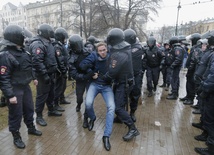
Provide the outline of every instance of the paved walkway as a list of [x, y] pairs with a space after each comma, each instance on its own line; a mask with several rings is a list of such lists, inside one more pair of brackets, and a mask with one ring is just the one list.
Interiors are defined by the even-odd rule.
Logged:
[[[123, 124], [114, 124], [113, 131], [110, 141], [112, 146], [111, 150], [108, 153], [103, 146], [102, 139], [105, 123], [105, 106], [102, 97], [98, 96], [95, 101], [95, 111], [98, 119], [95, 121], [95, 125], [92, 131], [82, 128], [84, 105], [82, 107], [81, 112], [77, 113], [75, 110], [76, 104], [75, 99], [75, 95], [70, 95], [68, 99], [72, 102], [68, 105], [63, 105], [66, 110], [61, 117], [47, 117], [47, 110], [44, 117], [49, 125], [45, 127], [37, 126], [37, 128], [43, 132], [43, 136], [39, 137], [28, 135], [26, 126], [23, 123], [20, 131], [22, 136], [22, 138], [26, 145], [26, 148], [22, 150], [16, 148], [13, 144], [12, 136], [11, 135], [7, 128], [0, 131], [0, 155], [78, 155], [103, 155], [107, 154], [114, 155], [197, 155], [194, 151], [194, 147], [205, 147], [204, 143], [194, 140], [193, 136], [200, 134], [200, 130], [192, 127], [191, 122], [198, 122], [200, 116], [192, 114], [193, 109], [191, 107], [183, 105], [179, 100], [173, 101], [166, 100], [167, 92], [159, 87], [155, 95], [149, 98], [147, 97], [146, 84], [144, 81], [142, 95], [142, 102], [140, 102], [136, 114], [137, 120], [136, 124], [141, 134], [129, 142], [122, 141], [122, 137], [129, 129]], [[185, 75], [182, 71], [180, 75], [181, 81], [180, 97], [185, 96]]]

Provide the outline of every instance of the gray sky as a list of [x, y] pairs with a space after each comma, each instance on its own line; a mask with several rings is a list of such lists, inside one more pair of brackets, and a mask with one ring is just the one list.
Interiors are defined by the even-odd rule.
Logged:
[[[181, 2], [181, 8], [179, 12], [178, 25], [183, 24], [190, 21], [196, 21], [202, 19], [202, 20], [208, 17], [214, 17], [214, 0], [180, 0]], [[159, 14], [160, 15], [156, 16], [152, 15], [155, 20], [155, 22], [148, 22], [147, 27], [148, 29], [155, 28], [159, 27], [172, 25], [176, 25], [177, 13], [177, 8], [179, 0], [162, 0], [161, 7], [162, 8], [158, 10]], [[0, 8], [2, 8], [2, 6], [8, 2], [10, 2], [15, 5], [18, 6], [20, 2], [21, 1], [24, 5], [29, 3], [32, 2], [41, 1], [39, 0], [1, 0], [4, 1], [0, 3]], [[193, 5], [193, 3], [197, 3], [196, 2], [198, 3]], [[200, 4], [197, 2], [201, 2]]]

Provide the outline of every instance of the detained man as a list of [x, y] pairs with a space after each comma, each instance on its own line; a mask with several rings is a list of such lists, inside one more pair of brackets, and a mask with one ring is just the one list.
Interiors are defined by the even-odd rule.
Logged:
[[94, 73], [93, 79], [90, 85], [86, 95], [86, 102], [85, 100], [86, 111], [90, 119], [88, 127], [88, 129], [90, 132], [93, 128], [96, 117], [93, 106], [94, 100], [96, 96], [100, 93], [102, 96], [105, 102], [107, 108], [106, 117], [106, 124], [104, 132], [103, 139], [104, 146], [107, 151], [109, 151], [111, 147], [109, 140], [110, 136], [112, 132], [113, 123], [115, 110], [115, 105], [113, 91], [111, 85], [111, 80], [105, 80], [105, 78], [103, 78], [103, 74], [104, 76], [108, 70], [109, 60], [109, 53], [107, 50], [107, 46], [106, 44], [101, 42], [97, 44], [96, 48], [97, 52], [93, 52], [80, 63], [80, 66], [82, 70], [87, 70], [87, 72], [91, 72], [92, 69]]

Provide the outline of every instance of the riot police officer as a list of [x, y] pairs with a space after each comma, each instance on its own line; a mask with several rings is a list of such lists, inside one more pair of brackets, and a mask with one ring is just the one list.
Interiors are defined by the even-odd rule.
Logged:
[[[89, 80], [93, 75], [95, 73], [91, 72], [87, 73], [87, 71], [81, 69], [79, 65], [80, 65], [81, 61], [87, 57], [90, 53], [88, 52], [86, 48], [83, 47], [83, 40], [79, 35], [75, 34], [69, 38], [69, 42], [68, 47], [70, 51], [70, 56], [68, 61], [69, 65], [69, 74], [76, 82], [76, 100], [77, 104], [76, 108], [76, 112], [79, 112], [81, 108], [81, 106], [83, 102], [83, 95], [86, 89], [88, 89], [89, 84]], [[88, 118], [86, 112], [84, 114], [84, 118], [83, 127], [86, 128], [88, 127]]]
[[90, 53], [96, 50], [96, 48], [95, 44], [99, 42], [97, 38], [93, 36], [89, 36], [86, 41], [85, 45], [84, 45], [88, 50]]
[[201, 84], [201, 90], [200, 97], [204, 100], [201, 102], [207, 103], [205, 104], [204, 105], [203, 128], [208, 132], [208, 136], [206, 142], [206, 143], [208, 147], [206, 148], [195, 148], [195, 151], [200, 154], [213, 155], [214, 153], [214, 112], [213, 114], [214, 108], [214, 103], [213, 105], [214, 95], [214, 72], [213, 67], [214, 69], [214, 34], [213, 32], [208, 36], [207, 40], [208, 39], [209, 48], [208, 50], [212, 51], [208, 59], [208, 64], [205, 72], [203, 75], [203, 81]]
[[38, 29], [38, 31], [37, 29], [38, 35], [33, 38], [32, 39], [31, 43], [29, 48], [33, 56], [33, 65], [38, 81], [39, 82], [37, 87], [36, 102], [36, 115], [37, 113], [36, 121], [39, 125], [44, 126], [48, 125], [47, 124], [43, 117], [42, 111], [44, 110], [45, 102], [48, 108], [48, 116], [60, 116], [63, 114], [55, 110], [53, 102], [54, 100], [54, 76], [57, 71], [57, 62], [55, 56], [54, 48], [50, 39], [54, 37], [54, 33], [53, 29], [50, 25], [46, 24], [41, 24]]
[[3, 32], [4, 38], [2, 42], [5, 46], [3, 50], [0, 53], [0, 66], [1, 70], [0, 79], [0, 87], [4, 95], [8, 99], [9, 117], [8, 116], [9, 131], [12, 133], [15, 146], [22, 149], [26, 147], [22, 139], [19, 130], [21, 126], [22, 115], [24, 118], [24, 122], [28, 129], [28, 134], [36, 135], [37, 136], [41, 136], [43, 132], [37, 131], [33, 123], [34, 119], [33, 117], [34, 113], [34, 107], [31, 88], [30, 88], [29, 84], [34, 78], [34, 84], [38, 83], [32, 73], [32, 64], [30, 52], [26, 52], [23, 48], [24, 38], [25, 33], [21, 27], [16, 25], [8, 25]]
[[114, 80], [113, 92], [114, 90], [115, 101], [116, 107], [115, 112], [118, 118], [129, 127], [129, 129], [128, 133], [124, 136], [123, 135], [123, 140], [126, 141], [130, 140], [136, 136], [140, 134], [136, 127], [132, 119], [128, 113], [125, 109], [125, 105], [128, 104], [128, 96], [132, 86], [133, 86], [134, 82], [133, 69], [132, 64], [131, 49], [130, 44], [124, 41], [124, 33], [121, 29], [117, 28], [112, 28], [108, 33], [107, 39], [107, 43], [111, 46], [110, 51], [111, 56], [109, 70], [104, 77], [109, 78]]
[[148, 38], [147, 42], [148, 48], [146, 49], [144, 59], [143, 58], [144, 63], [146, 70], [147, 83], [148, 97], [151, 97], [153, 95], [152, 90], [155, 92], [156, 91], [159, 78], [160, 70], [160, 66], [161, 62], [163, 59], [162, 51], [156, 46], [156, 39], [152, 36]]
[[168, 39], [165, 43], [164, 41], [164, 60], [162, 61], [160, 69], [161, 68], [163, 69], [161, 70], [163, 75], [163, 84], [159, 87], [166, 87], [165, 90], [168, 91], [170, 85], [171, 77], [171, 69], [170, 67], [173, 61], [173, 57], [171, 51], [170, 45]]
[[171, 85], [172, 89], [170, 94], [168, 94], [167, 99], [172, 100], [176, 100], [178, 96], [179, 91], [179, 87], [180, 83], [179, 75], [183, 60], [184, 53], [184, 49], [181, 46], [179, 42], [179, 38], [176, 36], [172, 36], [174, 37], [171, 37], [169, 42], [171, 47], [172, 47], [172, 52], [173, 58], [172, 62], [173, 61], [170, 67], [172, 71], [171, 81]]
[[201, 40], [201, 35], [199, 33], [196, 33], [192, 34], [190, 39], [192, 43], [192, 47], [186, 63], [186, 66], [188, 69], [186, 76], [187, 77], [186, 88], [187, 95], [183, 98], [180, 99], [185, 101], [183, 103], [183, 104], [188, 105], [192, 105], [195, 95], [195, 88], [194, 77], [195, 67], [197, 63], [196, 58], [201, 53], [201, 49], [198, 47], [197, 42], [200, 38]]
[[129, 43], [131, 46], [132, 63], [133, 67], [134, 74], [135, 84], [134, 84], [129, 96], [130, 100], [130, 115], [133, 121], [136, 122], [135, 112], [137, 109], [138, 101], [141, 95], [142, 81], [142, 80], [144, 73], [143, 63], [142, 59], [144, 55], [144, 50], [139, 42], [138, 43], [136, 37], [136, 33], [134, 30], [130, 29], [126, 29], [124, 32], [125, 37], [125, 41]]
[[54, 97], [54, 101], [55, 109], [58, 111], [64, 111], [64, 110], [59, 104], [60, 100], [61, 102], [63, 97], [65, 101], [64, 94], [64, 92], [66, 88], [67, 72], [68, 64], [67, 66], [68, 55], [67, 50], [64, 45], [66, 44], [68, 38], [68, 34], [66, 30], [65, 29], [60, 27], [55, 30], [55, 40], [53, 43], [56, 58], [58, 66], [59, 72], [56, 73], [55, 78], [55, 85], [54, 92], [55, 90]]

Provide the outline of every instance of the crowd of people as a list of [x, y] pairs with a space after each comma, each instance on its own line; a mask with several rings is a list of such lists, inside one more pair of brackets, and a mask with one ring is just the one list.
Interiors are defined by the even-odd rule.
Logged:
[[[194, 137], [197, 140], [206, 142], [208, 148], [195, 148], [196, 152], [203, 155], [209, 155], [214, 154], [214, 117], [212, 100], [214, 91], [214, 81], [213, 76], [214, 58], [213, 54], [214, 46], [214, 32], [212, 31], [203, 35], [196, 33], [192, 34], [190, 39], [192, 48], [188, 51], [186, 37], [182, 36], [173, 36], [163, 43], [163, 46], [157, 46], [156, 39], [152, 36], [148, 37], [145, 48], [139, 41], [136, 32], [132, 29], [123, 30], [118, 28], [113, 28], [108, 32], [107, 37], [104, 41], [99, 41], [95, 36], [90, 36], [85, 43], [80, 35], [74, 34], [69, 37], [68, 33], [64, 28], [60, 27], [55, 30], [48, 24], [41, 24], [38, 28], [36, 37], [29, 30], [24, 29], [17, 25], [10, 25], [6, 27], [3, 33], [4, 38], [1, 42], [0, 63], [1, 70], [0, 79], [0, 88], [3, 94], [1, 101], [6, 102], [9, 110], [9, 115], [8, 119], [9, 129], [13, 136], [13, 140], [16, 147], [21, 149], [25, 148], [25, 144], [22, 140], [19, 130], [21, 126], [22, 116], [28, 129], [28, 134], [41, 136], [42, 132], [36, 129], [34, 122], [34, 111], [36, 114], [36, 124], [43, 126], [48, 125], [43, 116], [44, 107], [47, 106], [48, 110], [48, 116], [53, 116], [60, 117], [65, 110], [60, 104], [68, 104], [71, 102], [66, 101], [64, 94], [68, 77], [72, 78], [76, 83], [76, 112], [80, 112], [83, 102], [85, 105], [84, 117], [82, 126], [90, 131], [93, 129], [96, 118], [93, 104], [97, 95], [101, 93], [106, 105], [106, 123], [103, 136], [103, 142], [104, 148], [108, 151], [111, 149], [110, 138], [112, 131], [113, 123], [123, 123], [128, 126], [128, 131], [123, 137], [123, 141], [129, 141], [140, 134], [135, 124], [136, 120], [135, 113], [138, 107], [138, 101], [141, 96], [141, 92], [144, 73], [146, 74], [148, 97], [152, 97], [157, 89], [160, 73], [162, 73], [163, 83], [160, 87], [164, 87], [166, 91], [172, 90], [165, 99], [172, 100], [177, 100], [179, 96], [179, 87], [180, 83], [179, 74], [182, 67], [187, 67], [186, 82], [186, 96], [180, 99], [184, 105], [190, 105], [197, 110], [193, 112], [201, 115], [200, 122], [191, 125], [202, 130], [202, 134]], [[29, 85], [32, 81], [36, 87], [35, 111], [31, 89]], [[194, 105], [194, 99], [198, 101]]]

